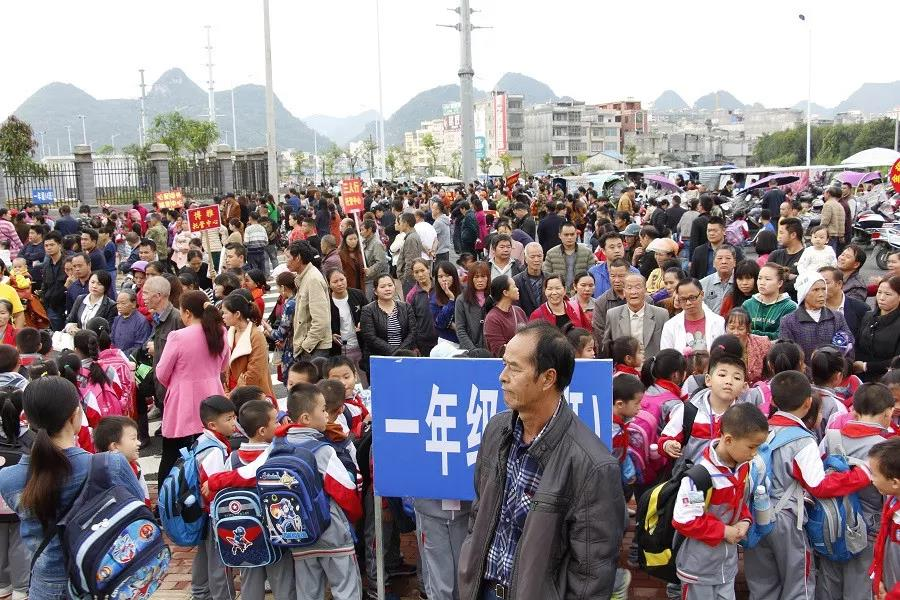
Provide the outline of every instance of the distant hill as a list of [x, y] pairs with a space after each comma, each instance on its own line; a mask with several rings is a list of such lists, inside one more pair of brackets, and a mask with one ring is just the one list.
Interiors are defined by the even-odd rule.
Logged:
[[697, 109], [715, 110], [718, 105], [718, 109], [733, 110], [744, 108], [744, 104], [727, 91], [719, 90], [718, 92], [714, 92], [704, 95], [695, 101], [693, 107]]
[[675, 110], [680, 110], [689, 108], [688, 103], [678, 94], [672, 90], [666, 90], [653, 102], [653, 111], [660, 112]]
[[834, 108], [835, 113], [851, 110], [859, 110], [865, 113], [881, 113], [891, 110], [900, 105], [900, 81], [881, 83], [865, 83], [845, 100]]
[[518, 94], [523, 96], [523, 101], [525, 105], [531, 105], [541, 103], [556, 101], [558, 97], [548, 85], [533, 78], [519, 73], [512, 73], [510, 72], [503, 75], [493, 88], [494, 90], [505, 91], [511, 94]]
[[[13, 112], [17, 116], [29, 122], [36, 133], [44, 130], [48, 153], [56, 154], [56, 139], [64, 153], [68, 150], [66, 125], [71, 126], [73, 144], [82, 143], [80, 115], [86, 115], [87, 141], [96, 148], [112, 142], [112, 135], [116, 135], [115, 144], [117, 148], [140, 141], [138, 133], [140, 116], [138, 99], [118, 99], [98, 100], [72, 84], [55, 82], [38, 90]], [[207, 93], [179, 69], [171, 69], [163, 74], [151, 87], [146, 98], [147, 123], [149, 128], [155, 115], [166, 112], [177, 111], [192, 118], [204, 119], [208, 111]], [[235, 111], [237, 123], [238, 147], [245, 148], [264, 146], [266, 137], [264, 87], [256, 85], [245, 85], [234, 88]], [[290, 113], [275, 96], [276, 139], [279, 148], [296, 148], [313, 151], [313, 130]], [[234, 145], [231, 109], [231, 90], [216, 92], [217, 122], [224, 138], [227, 131], [230, 145]], [[319, 135], [319, 144], [327, 146], [331, 143], [327, 135]]]
[[377, 119], [378, 114], [376, 110], [369, 110], [358, 114], [346, 117], [338, 117], [326, 115], [312, 115], [304, 117], [303, 121], [318, 132], [326, 135], [339, 145], [343, 145], [357, 137], [365, 128], [368, 123]]
[[[814, 102], [812, 102], [810, 108], [813, 117], [828, 118], [832, 118], [834, 114], [834, 109], [825, 107]], [[807, 105], [806, 100], [802, 100], [793, 105], [792, 108], [796, 110], [800, 110], [804, 115], [804, 120], [806, 115]]]

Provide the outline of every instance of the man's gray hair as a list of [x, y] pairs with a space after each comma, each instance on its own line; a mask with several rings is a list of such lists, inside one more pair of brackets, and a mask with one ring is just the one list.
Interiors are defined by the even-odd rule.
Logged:
[[149, 291], [160, 293], [163, 297], [168, 298], [171, 292], [171, 284], [163, 276], [150, 276], [145, 282], [143, 287]]

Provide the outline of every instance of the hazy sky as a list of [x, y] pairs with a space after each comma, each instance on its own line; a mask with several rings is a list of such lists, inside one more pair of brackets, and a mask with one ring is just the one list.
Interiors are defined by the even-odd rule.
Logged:
[[[806, 12], [813, 31], [813, 101], [833, 107], [864, 83], [900, 79], [894, 31], [900, 18], [900, 3], [884, 0], [789, 2], [770, 0], [742, 3], [705, 0], [622, 2], [591, 0], [472, 0], [474, 24], [493, 27], [472, 33], [476, 88], [490, 89], [505, 71], [518, 71], [548, 83], [556, 93], [595, 103], [631, 96], [651, 102], [663, 89], [672, 88], [690, 103], [710, 90], [727, 89], [745, 103], [758, 101], [768, 106], [787, 106], [807, 97], [807, 28], [796, 15]], [[138, 68], [145, 67], [148, 86], [168, 68], [180, 67], [203, 88], [207, 87], [205, 25], [212, 25], [216, 90], [250, 82], [264, 83], [262, 0], [155, 0], [151, 2], [33, 0], [3, 3], [4, 29], [0, 39], [5, 85], [0, 86], [0, 115], [8, 114], [40, 87], [55, 80], [75, 84], [97, 98], [138, 97]], [[378, 107], [375, 23], [375, 0], [271, 0], [274, 89], [289, 110], [298, 116], [320, 113], [343, 116]], [[455, 0], [381, 0], [384, 109], [387, 116], [418, 92], [437, 85], [456, 82], [459, 59], [458, 32], [435, 25], [456, 23], [457, 14], [447, 10]]]

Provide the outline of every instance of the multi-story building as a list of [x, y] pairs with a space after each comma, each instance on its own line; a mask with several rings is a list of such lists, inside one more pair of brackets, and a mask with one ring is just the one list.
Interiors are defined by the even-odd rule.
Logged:
[[601, 110], [614, 111], [617, 117], [616, 122], [620, 123], [620, 135], [618, 151], [624, 153], [624, 137], [626, 133], [631, 132], [642, 134], [649, 132], [649, 112], [643, 109], [640, 101], [629, 98], [625, 100], [603, 103], [596, 106]]
[[412, 155], [413, 166], [419, 171], [424, 173], [430, 165], [430, 154], [424, 142], [426, 135], [430, 134], [434, 142], [437, 153], [435, 163], [435, 169], [451, 176], [460, 165], [461, 135], [459, 124], [459, 103], [444, 104], [444, 117], [422, 122], [421, 127], [414, 132], [405, 132], [404, 137], [404, 149]]
[[475, 104], [475, 141], [476, 161], [487, 158], [497, 165], [501, 155], [507, 154], [510, 158], [510, 169], [516, 170], [521, 168], [524, 143], [524, 96], [509, 94], [503, 91], [493, 91], [488, 98]]
[[524, 110], [524, 141], [523, 164], [525, 169], [531, 172], [577, 164], [587, 157], [603, 151], [618, 151], [620, 147], [620, 124], [614, 111], [602, 110], [579, 101], [559, 101], [552, 103], [534, 105]]

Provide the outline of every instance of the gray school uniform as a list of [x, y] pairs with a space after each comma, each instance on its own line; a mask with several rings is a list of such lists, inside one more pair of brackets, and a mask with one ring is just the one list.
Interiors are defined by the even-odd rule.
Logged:
[[[775, 529], [755, 547], [744, 552], [744, 568], [751, 599], [757, 600], [812, 600], [815, 594], [815, 570], [812, 555], [802, 523], [804, 516], [800, 514], [801, 521], [798, 525], [797, 503], [793, 499], [783, 510], [773, 516]], [[803, 490], [794, 486], [793, 459], [801, 449], [810, 444], [816, 443], [811, 431], [809, 436], [787, 444], [772, 454], [772, 475], [770, 495], [774, 504], [786, 493], [791, 493], [802, 502]], [[770, 426], [769, 441], [784, 426]], [[792, 416], [777, 412], [782, 416], [786, 416], [801, 426], [801, 421]]]
[[[868, 600], [872, 597], [871, 582], [868, 573], [873, 558], [874, 548], [874, 541], [878, 533], [883, 502], [883, 497], [874, 486], [870, 485], [858, 492], [867, 528], [869, 546], [858, 556], [845, 563], [836, 563], [817, 556], [817, 575], [816, 600]], [[870, 448], [876, 444], [885, 441], [889, 432], [880, 425], [851, 421], [842, 428], [841, 444], [847, 456], [863, 461], [867, 458]], [[837, 451], [829, 446], [827, 437], [819, 446], [823, 454], [833, 454]]]
[[443, 500], [418, 499], [414, 501], [418, 533], [418, 543], [425, 573], [425, 588], [429, 600], [459, 600], [456, 577], [460, 549], [466, 537], [471, 502], [465, 501], [457, 502], [459, 510], [445, 510], [446, 504]]
[[[892, 527], [885, 541], [886, 546], [884, 554], [883, 575], [883, 583], [886, 589], [890, 591], [894, 585], [900, 581], [900, 529], [900, 511], [893, 514], [893, 523], [889, 525]], [[890, 507], [890, 498], [886, 504]]]
[[223, 564], [216, 545], [216, 536], [210, 521], [204, 538], [197, 547], [197, 552], [193, 560], [191, 582], [191, 595], [194, 600], [235, 600], [236, 594], [232, 571]]
[[20, 536], [20, 523], [17, 519], [15, 522], [0, 522], [0, 595], [15, 594], [15, 597], [27, 597], [29, 589], [31, 553], [26, 547]]
[[[829, 388], [814, 386], [812, 389], [820, 393], [821, 401], [820, 412], [819, 416], [820, 420], [814, 432], [817, 438], [821, 443], [824, 439], [828, 421], [836, 414], [842, 414], [847, 412], [846, 408], [841, 400], [837, 398], [833, 391]], [[860, 459], [865, 460], [865, 455]]]

